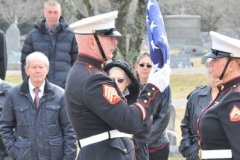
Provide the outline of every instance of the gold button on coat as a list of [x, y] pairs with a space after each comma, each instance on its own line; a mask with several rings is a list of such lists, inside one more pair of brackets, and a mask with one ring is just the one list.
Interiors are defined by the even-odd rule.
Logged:
[[127, 149], [125, 147], [124, 152], [127, 153]]
[[151, 96], [151, 93], [149, 91], [147, 95], [150, 96]]
[[152, 90], [155, 91], [155, 89], [156, 88], [152, 87]]
[[102, 62], [101, 67], [104, 68], [104, 64]]
[[144, 103], [147, 103], [147, 100], [144, 100]]

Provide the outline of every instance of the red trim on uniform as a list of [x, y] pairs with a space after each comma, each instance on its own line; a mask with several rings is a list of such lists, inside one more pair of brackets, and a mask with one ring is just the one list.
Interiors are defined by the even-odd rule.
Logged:
[[146, 112], [144, 106], [138, 102], [136, 102], [135, 105], [139, 108], [142, 113], [142, 119], [145, 120], [146, 116]]
[[238, 85], [238, 91], [240, 91], [240, 84], [236, 84]]
[[110, 104], [114, 104], [118, 103], [121, 99], [121, 97], [119, 96], [117, 91], [116, 88], [113, 87], [113, 86], [105, 84], [102, 84], [103, 90], [103, 96]]
[[240, 121], [240, 108], [238, 108], [235, 104], [229, 114], [230, 121], [232, 122], [236, 122]]
[[102, 63], [105, 63], [105, 61], [101, 60], [87, 54], [81, 53], [78, 54], [80, 55], [91, 58], [92, 59], [96, 60]]
[[202, 138], [200, 132], [199, 123], [200, 125], [200, 121], [202, 117], [202, 116], [212, 105], [216, 100], [220, 93], [218, 93], [214, 100], [210, 102], [210, 103], [202, 112], [199, 117], [197, 121], [197, 132], [199, 136], [199, 143], [198, 141], [200, 148], [201, 150], [202, 148]]
[[92, 67], [92, 68], [97, 70], [101, 72], [106, 74], [106, 72], [104, 70], [100, 69], [97, 67], [89, 63], [84, 62], [80, 61], [76, 61], [77, 63], [87, 65], [85, 67], [89, 70], [88, 64], [89, 65]]
[[150, 104], [150, 103], [154, 98], [159, 91], [160, 93], [160, 90], [156, 90], [151, 98], [149, 98], [146, 108], [148, 108]]
[[91, 74], [92, 76], [92, 73], [89, 67], [88, 68], [86, 64], [85, 66], [86, 70], [88, 70], [90, 76]]
[[155, 85], [151, 83], [147, 83], [150, 84], [155, 88], [156, 88], [156, 91], [160, 91], [161, 92], [159, 88]]

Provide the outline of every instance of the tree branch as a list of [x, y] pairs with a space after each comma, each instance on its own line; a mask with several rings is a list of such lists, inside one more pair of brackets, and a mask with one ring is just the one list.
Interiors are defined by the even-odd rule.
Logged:
[[79, 19], [86, 18], [86, 17], [82, 15], [84, 14], [81, 14], [80, 10], [76, 8], [76, 6], [72, 0], [63, 0], [64, 3], [71, 13], [72, 14], [78, 19], [81, 20]]
[[134, 65], [137, 57], [139, 54], [141, 50], [141, 46], [143, 39], [145, 31], [146, 25], [146, 4], [145, 0], [139, 0], [138, 2], [137, 9], [133, 17], [134, 17], [134, 20], [131, 35], [129, 42], [128, 52], [127, 59], [131, 61], [130, 65], [131, 64]]

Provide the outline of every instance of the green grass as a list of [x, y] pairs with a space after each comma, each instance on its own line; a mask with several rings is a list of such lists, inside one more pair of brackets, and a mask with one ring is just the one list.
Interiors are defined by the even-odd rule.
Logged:
[[[209, 84], [208, 83], [206, 79], [206, 75], [203, 73], [172, 73], [170, 79], [170, 83], [172, 90], [172, 98], [175, 99], [185, 99], [189, 93], [195, 89], [196, 87], [196, 86]], [[21, 74], [7, 74], [6, 78], [5, 80], [10, 83], [14, 85], [17, 85], [22, 83], [22, 79]]]
[[193, 63], [195, 69], [196, 68], [204, 68], [205, 66], [206, 65], [201, 63], [201, 57], [200, 59], [198, 58], [191, 58], [191, 62]]
[[196, 87], [197, 86], [204, 85], [208, 84], [206, 77], [206, 74], [202, 73], [182, 73], [176, 74], [172, 73], [170, 79], [170, 83], [172, 91], [172, 98], [175, 99], [185, 99], [189, 93], [193, 91]]
[[6, 81], [14, 85], [17, 85], [22, 83], [22, 78], [20, 74], [7, 74], [5, 81]]

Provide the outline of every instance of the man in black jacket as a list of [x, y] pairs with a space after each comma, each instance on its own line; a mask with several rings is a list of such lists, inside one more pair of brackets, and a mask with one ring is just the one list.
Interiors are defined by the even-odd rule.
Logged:
[[23, 83], [9, 90], [3, 105], [2, 115], [0, 121], [0, 131], [5, 146], [9, 155], [12, 159], [21, 160], [42, 160], [40, 159], [49, 160], [74, 160], [76, 156], [76, 141], [75, 136], [67, 115], [64, 100], [64, 90], [58, 86], [51, 83], [47, 80], [46, 76], [49, 70], [49, 62], [47, 57], [43, 54], [39, 52], [34, 52], [27, 56], [25, 70], [28, 75], [23, 82]]
[[50, 62], [50, 69], [47, 77], [49, 81], [65, 89], [65, 83], [68, 72], [75, 60], [78, 52], [76, 40], [73, 31], [69, 28], [67, 23], [61, 15], [61, 6], [57, 1], [53, 0], [48, 0], [50, 1], [45, 2], [43, 12], [45, 19], [40, 20], [29, 33], [25, 40], [22, 51], [21, 60], [22, 77], [24, 81], [26, 74], [24, 68], [26, 61], [26, 56], [35, 51], [39, 51], [45, 54], [48, 58]]
[[[7, 91], [13, 87], [14, 86], [6, 82], [1, 79], [0, 80], [0, 118], [2, 114], [3, 104], [6, 98], [6, 95]], [[11, 160], [10, 156], [8, 156], [7, 152], [2, 140], [2, 136], [0, 134], [0, 160]]]
[[3, 31], [0, 30], [0, 77], [3, 81], [5, 79], [7, 67], [7, 54], [6, 43]]

